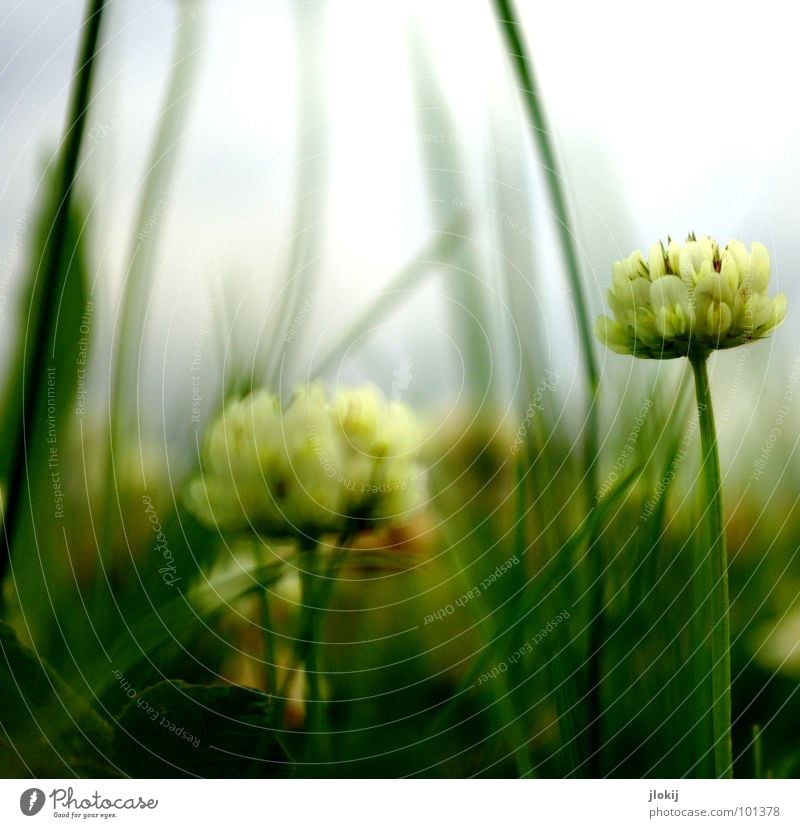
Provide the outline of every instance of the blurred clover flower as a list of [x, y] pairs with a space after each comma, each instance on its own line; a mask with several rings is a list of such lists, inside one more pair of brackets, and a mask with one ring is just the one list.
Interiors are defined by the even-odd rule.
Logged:
[[189, 483], [185, 495], [187, 506], [204, 524], [231, 532], [248, 529], [271, 536], [303, 535], [311, 538], [365, 524], [403, 522], [422, 500], [421, 470], [416, 458], [421, 433], [411, 409], [399, 402], [390, 402], [373, 386], [341, 390], [329, 400], [319, 384], [297, 389], [288, 407], [282, 411], [277, 397], [262, 389], [228, 405], [207, 431], [203, 455], [203, 473]]
[[753, 242], [750, 253], [740, 241], [730, 241], [722, 251], [714, 240], [706, 236], [697, 239], [691, 234], [682, 246], [669, 239], [667, 248], [660, 242], [653, 245], [646, 261], [639, 250], [614, 264], [608, 300], [615, 318], [600, 316], [596, 324], [596, 333], [601, 342], [615, 352], [642, 358], [664, 359], [685, 356], [702, 359], [712, 350], [729, 348], [763, 338], [783, 321], [788, 304], [783, 293], [772, 298], [766, 295], [770, 274], [769, 254], [763, 245]]

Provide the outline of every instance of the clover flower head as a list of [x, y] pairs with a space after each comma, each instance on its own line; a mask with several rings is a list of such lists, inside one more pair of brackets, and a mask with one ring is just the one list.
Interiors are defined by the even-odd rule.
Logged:
[[598, 317], [595, 330], [600, 341], [615, 352], [642, 358], [664, 359], [685, 356], [702, 359], [712, 350], [729, 348], [764, 338], [784, 320], [787, 304], [786, 295], [779, 294], [773, 298], [767, 294], [770, 271], [769, 255], [764, 245], [754, 242], [749, 252], [740, 241], [731, 241], [722, 249], [708, 236], [697, 238], [692, 234], [682, 246], [669, 238], [666, 246], [659, 242], [651, 247], [646, 259], [639, 250], [614, 265], [608, 299], [614, 317]]
[[188, 508], [204, 523], [228, 532], [250, 530], [273, 536], [310, 535], [339, 531], [358, 523], [403, 522], [421, 501], [421, 470], [416, 456], [421, 434], [413, 414], [403, 403], [387, 402], [379, 390], [370, 386], [340, 391], [330, 400], [320, 384], [299, 388], [287, 408], [282, 410], [277, 396], [262, 390], [228, 404], [206, 434], [203, 455], [203, 473], [188, 484], [185, 497]]

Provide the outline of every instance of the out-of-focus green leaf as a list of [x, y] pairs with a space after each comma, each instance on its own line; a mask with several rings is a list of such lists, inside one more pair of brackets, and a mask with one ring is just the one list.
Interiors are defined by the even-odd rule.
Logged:
[[135, 778], [174, 778], [178, 777], [239, 778], [286, 777], [290, 769], [290, 764], [281, 746], [268, 726], [271, 718], [269, 696], [244, 687], [194, 685], [176, 681], [161, 683], [139, 693], [132, 688], [134, 695], [119, 719], [114, 739], [113, 754], [127, 774]]
[[161, 605], [142, 608], [136, 617], [125, 619], [125, 628], [106, 649], [107, 661], [100, 662], [90, 677], [90, 684], [98, 695], [103, 695], [115, 684], [115, 672], [126, 674], [133, 673], [142, 662], [151, 661], [152, 654], [171, 643], [185, 647], [200, 633], [206, 629], [206, 623], [231, 606], [229, 605], [242, 597], [276, 582], [284, 573], [284, 564], [280, 562], [247, 570], [243, 569], [221, 577], [213, 577], [196, 585], [185, 593], [176, 586], [177, 595]]
[[13, 629], [0, 621], [0, 777], [34, 776], [38, 777], [93, 776], [117, 775], [108, 759], [111, 729], [86, 701], [70, 688], [34, 653], [20, 644]]
[[[92, 310], [88, 289], [90, 275], [85, 231], [88, 213], [85, 202], [73, 194], [65, 231], [55, 295], [46, 292], [50, 289], [39, 272], [39, 253], [33, 253], [33, 269], [23, 298], [17, 355], [9, 378], [0, 442], [4, 448], [14, 446], [21, 434], [25, 450], [20, 454], [4, 450], [2, 473], [9, 485], [21, 487], [14, 500], [9, 496], [5, 519], [11, 551], [10, 566], [19, 607], [38, 646], [44, 650], [53, 641], [46, 634], [54, 622], [53, 612], [70, 591], [66, 577], [71, 551], [67, 536], [69, 486], [78, 486], [77, 470], [69, 463], [69, 429], [75, 418], [75, 400], [79, 384], [84, 383], [88, 360]], [[34, 238], [35, 252], [46, 248], [60, 194], [58, 178], [53, 176], [39, 215]], [[52, 303], [52, 326], [47, 328], [44, 307]], [[46, 341], [36, 362], [38, 337]]]

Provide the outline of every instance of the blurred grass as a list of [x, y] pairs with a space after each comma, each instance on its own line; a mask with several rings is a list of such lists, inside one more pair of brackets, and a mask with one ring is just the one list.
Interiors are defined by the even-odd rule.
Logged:
[[[603, 377], [609, 421], [598, 421], [598, 377], [563, 183], [512, 4], [494, 3], [527, 106], [526, 114], [549, 192], [490, 193], [503, 212], [554, 210], [579, 323], [587, 407], [576, 432], [556, 387], [529, 416], [527, 409], [548, 369], [546, 345], [528, 315], [540, 280], [535, 257], [524, 240], [447, 205], [474, 197], [462, 186], [466, 160], [450, 145], [427, 145], [423, 161], [430, 206], [430, 242], [362, 309], [312, 368], [322, 377], [359, 341], [402, 308], [403, 301], [441, 273], [465, 312], [449, 322], [472, 367], [468, 402], [448, 417], [434, 411], [435, 433], [427, 445], [431, 493], [429, 507], [408, 527], [354, 538], [323, 619], [299, 615], [294, 549], [261, 541], [232, 543], [200, 526], [180, 505], [180, 487], [158, 452], [151, 460], [132, 416], [142, 406], [125, 390], [135, 386], [144, 307], [152, 285], [157, 229], [131, 251], [115, 390], [113, 472], [104, 471], [105, 444], [73, 410], [81, 316], [86, 312], [94, 222], [90, 194], [76, 191], [80, 146], [102, 4], [92, 3], [63, 154], [42, 202], [18, 345], [4, 394], [0, 471], [13, 571], [4, 584], [5, 614], [33, 654], [3, 631], [2, 651], [70, 688], [66, 710], [44, 694], [37, 702], [62, 739], [70, 709], [79, 709], [104, 739], [129, 702], [114, 671], [141, 691], [166, 680], [287, 691], [276, 704], [256, 695], [219, 697], [221, 710], [240, 701], [248, 728], [262, 720], [305, 774], [316, 757], [304, 731], [292, 637], [310, 626], [324, 643], [317, 655], [325, 741], [323, 774], [348, 776], [712, 776], [707, 617], [692, 610], [702, 604], [695, 501], [700, 439], [694, 436], [674, 478], [667, 475], [692, 427], [687, 376], [645, 371], [630, 385]], [[800, 710], [797, 642], [800, 532], [795, 427], [785, 427], [764, 481], [746, 481], [760, 450], [756, 445], [726, 474], [733, 636], [734, 757], [736, 775], [796, 776], [800, 762], [793, 726]], [[221, 399], [260, 379], [293, 374], [281, 337], [318, 277], [324, 148], [312, 92], [321, 68], [300, 58], [301, 94], [293, 239], [286, 269], [276, 278], [281, 294], [269, 361], [249, 375], [219, 378]], [[171, 176], [197, 57], [194, 23], [178, 33], [175, 62], [135, 229], [146, 224]], [[415, 52], [415, 103], [425, 132], [456, 132], [443, 85], [423, 71], [438, 43]], [[48, 368], [58, 377], [55, 431], [65, 490], [64, 519], [54, 519], [46, 386]], [[177, 585], [160, 577], [165, 560], [142, 500], [149, 497], [168, 545]], [[13, 771], [62, 776], [65, 768], [37, 746], [31, 765]], [[67, 731], [69, 771], [117, 773], [74, 755], [82, 743]], [[241, 773], [274, 773], [275, 742], [271, 738]], [[1, 724], [8, 725], [21, 703], [0, 676]], [[496, 156], [488, 165], [500, 183], [515, 175], [514, 162]], [[499, 354], [520, 387], [505, 387], [488, 362]], [[631, 453], [625, 453], [645, 400], [652, 401]], [[603, 669], [586, 676], [587, 657], [597, 653], [601, 632]], [[315, 4], [295, 20], [297, 36], [321, 8]], [[474, 246], [483, 237], [494, 240], [491, 255]], [[464, 595], [489, 579], [489, 586], [464, 603]], [[477, 682], [505, 663], [501, 678]], [[512, 557], [520, 562], [491, 578]]]
[[297, 103], [298, 109], [295, 133], [297, 137], [295, 185], [292, 226], [290, 232], [288, 260], [276, 303], [275, 332], [265, 371], [266, 384], [274, 388], [283, 388], [283, 395], [291, 393], [293, 378], [293, 358], [297, 348], [288, 348], [286, 337], [306, 302], [311, 303], [317, 278], [325, 228], [319, 217], [325, 202], [329, 148], [327, 144], [328, 137], [326, 99], [324, 92], [325, 75], [321, 62], [324, 28], [321, 24], [326, 4], [320, 0], [312, 0], [290, 6], [295, 33], [296, 51]]
[[[67, 119], [64, 140], [55, 160], [52, 186], [47, 188], [38, 225], [37, 253], [21, 312], [20, 342], [11, 368], [0, 435], [4, 449], [0, 466], [0, 480], [5, 481], [7, 494], [2, 505], [3, 533], [0, 549], [0, 578], [6, 574], [9, 565], [17, 583], [17, 593], [34, 602], [26, 625], [36, 627], [47, 610], [47, 590], [37, 576], [47, 568], [42, 565], [42, 550], [52, 543], [63, 544], [54, 529], [59, 511], [56, 486], [61, 468], [58, 459], [58, 433], [65, 434], [66, 418], [77, 388], [76, 362], [82, 315], [86, 310], [87, 278], [83, 249], [84, 217], [74, 209], [77, 173], [91, 93], [102, 18], [105, 8], [104, 0], [94, 0], [88, 6]], [[43, 533], [41, 546], [36, 531]]]
[[[597, 400], [600, 388], [600, 377], [594, 349], [595, 345], [579, 264], [573, 228], [546, 116], [535, 78], [533, 64], [525, 46], [513, 0], [494, 0], [498, 25], [505, 39], [508, 57], [513, 67], [527, 115], [530, 120], [530, 133], [542, 166], [554, 215], [559, 243], [576, 318], [577, 330], [586, 382], [588, 403], [582, 436], [584, 455], [587, 509], [591, 507], [597, 488], [598, 416]], [[603, 647], [606, 635], [604, 620], [603, 585], [602, 570], [595, 567], [591, 593], [588, 597], [591, 618], [587, 657], [587, 676], [589, 711], [590, 762], [594, 776], [600, 775], [603, 744], [601, 690], [603, 663]], [[587, 553], [585, 567], [594, 567], [593, 558]]]

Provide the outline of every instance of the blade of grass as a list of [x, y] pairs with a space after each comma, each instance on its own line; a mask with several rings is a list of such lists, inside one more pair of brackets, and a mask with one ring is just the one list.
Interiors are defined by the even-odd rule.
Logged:
[[[494, 683], [489, 683], [493, 691], [494, 700], [491, 707], [497, 706], [497, 731], [501, 732], [510, 729], [511, 750], [513, 754], [518, 776], [522, 778], [531, 777], [533, 769], [530, 759], [530, 740], [526, 738], [524, 715], [517, 712], [514, 702], [513, 686], [507, 671], [501, 674], [500, 688], [496, 691]], [[508, 642], [508, 654], [514, 652], [516, 626], [512, 627], [507, 631], [500, 626], [497, 633], [491, 634], [487, 629], [486, 619], [479, 615], [474, 601], [467, 604], [481, 635], [483, 651], [490, 649], [490, 644], [496, 640], [499, 644]], [[472, 586], [465, 577], [463, 564], [457, 561], [456, 567], [466, 591]], [[457, 553], [457, 546], [453, 549]], [[503, 663], [508, 663], [504, 658]]]
[[518, 153], [503, 151], [508, 140], [502, 103], [491, 101], [488, 116], [492, 150], [487, 161], [490, 171], [487, 182], [489, 203], [493, 205], [491, 214], [502, 218], [492, 224], [493, 237], [494, 266], [498, 271], [504, 298], [506, 318], [503, 333], [509, 352], [509, 358], [516, 361], [514, 369], [520, 368], [516, 397], [523, 406], [527, 406], [535, 393], [537, 383], [551, 365], [544, 362], [547, 357], [551, 358], [555, 349], [544, 338], [543, 309], [536, 290], [538, 259], [532, 235], [528, 228], [533, 226], [534, 210], [538, 205], [533, 188], [532, 175], [527, 165], [520, 162]]
[[[566, 267], [566, 274], [576, 313], [578, 334], [589, 393], [589, 400], [585, 423], [584, 444], [585, 477], [588, 509], [592, 506], [597, 487], [598, 408], [599, 374], [593, 346], [593, 339], [569, 214], [548, 125], [534, 73], [532, 62], [524, 44], [513, 0], [492, 0], [507, 49], [507, 54], [513, 66], [528, 117], [532, 141], [540, 157], [556, 221], [559, 243]], [[602, 764], [601, 723], [602, 648], [604, 639], [603, 577], [598, 577], [602, 567], [601, 555], [595, 554], [594, 561], [587, 558], [587, 566], [594, 564], [595, 590], [589, 601], [592, 621], [587, 660], [587, 680], [589, 688], [594, 688], [589, 696], [589, 718], [593, 724], [590, 733], [590, 754], [593, 758], [593, 774], [599, 777]]]
[[[115, 336], [110, 408], [110, 440], [108, 478], [110, 495], [115, 491], [114, 480], [116, 461], [123, 444], [130, 441], [140, 428], [138, 397], [141, 352], [146, 313], [154, 278], [164, 212], [168, 206], [179, 155], [178, 150], [184, 135], [193, 93], [200, 51], [199, 43], [203, 19], [189, 3], [179, 3], [177, 34], [170, 74], [146, 171], [143, 189], [134, 225], [126, 273], [120, 302], [121, 321]], [[109, 521], [115, 510], [108, 505], [100, 553], [107, 551], [110, 528]]]
[[[551, 674], [551, 680], [554, 690], [557, 717], [561, 746], [554, 755], [559, 764], [559, 777], [568, 778], [582, 765], [578, 749], [578, 738], [574, 712], [579, 705], [574, 692], [574, 683], [569, 680], [572, 673], [565, 664], [565, 655], [563, 649], [555, 649], [547, 659]], [[549, 649], [545, 640], [545, 653]]]
[[[91, 279], [91, 268], [87, 252], [88, 209], [85, 200], [76, 194], [72, 199], [62, 262], [64, 284], [52, 330], [46, 334], [47, 353], [40, 384], [47, 387], [46, 394], [37, 404], [37, 412], [30, 430], [25, 433], [25, 478], [22, 484], [24, 499], [16, 529], [10, 565], [19, 607], [26, 620], [28, 631], [41, 651], [52, 659], [56, 651], [63, 651], [54, 628], [63, 633], [75, 620], [75, 595], [68, 582], [62, 585], [66, 570], [67, 535], [75, 525], [66, 494], [77, 485], [77, 470], [71, 462], [68, 437], [75, 418], [74, 404], [79, 382], [79, 357], [88, 359], [90, 335], [82, 322], [88, 311], [88, 286]], [[49, 230], [56, 195], [55, 188], [41, 215], [40, 237], [44, 240]], [[44, 301], [36, 285], [26, 301], [27, 307]], [[24, 351], [26, 334], [23, 330], [20, 343], [20, 352]]]
[[457, 215], [422, 249], [356, 317], [313, 366], [311, 374], [312, 378], [320, 376], [336, 364], [356, 341], [374, 328], [395, 309], [398, 303], [421, 284], [445, 262], [451, 261], [454, 253], [465, 241], [466, 220], [464, 216]]
[[122, 315], [116, 342], [116, 357], [113, 375], [112, 398], [112, 422], [116, 425], [115, 434], [118, 439], [135, 432], [138, 424], [135, 400], [137, 394], [131, 387], [139, 375], [138, 367], [146, 309], [153, 282], [164, 211], [168, 205], [177, 166], [178, 152], [185, 130], [193, 94], [199, 56], [199, 42], [202, 16], [193, 13], [188, 3], [178, 3], [179, 16], [171, 70], [147, 167], [145, 180], [136, 217], [121, 301]]
[[126, 628], [106, 650], [107, 661], [99, 662], [88, 678], [89, 685], [99, 697], [115, 684], [115, 678], [109, 666], [126, 674], [142, 662], [152, 662], [151, 655], [159, 648], [174, 642], [185, 648], [193, 630], [199, 632], [204, 628], [203, 624], [230, 610], [231, 603], [278, 581], [285, 572], [284, 561], [248, 570], [239, 571], [221, 578], [212, 578], [185, 591], [178, 589], [175, 597], [126, 624]]
[[667, 426], [667, 432], [671, 427], [673, 434], [664, 454], [664, 461], [657, 481], [665, 487], [648, 523], [648, 531], [645, 536], [645, 553], [648, 557], [650, 565], [646, 573], [646, 584], [648, 588], [656, 581], [657, 556], [655, 552], [664, 534], [669, 490], [674, 479], [674, 475], [669, 475], [670, 467], [678, 453], [684, 430], [680, 426], [687, 420], [688, 408], [690, 383], [682, 376], [677, 392], [670, 404], [674, 413], [671, 424]]
[[[447, 310], [466, 364], [471, 366], [464, 379], [471, 404], [478, 404], [490, 397], [497, 383], [496, 372], [492, 370], [494, 360], [487, 333], [491, 320], [491, 303], [495, 294], [486, 290], [478, 274], [483, 270], [475, 260], [470, 247], [465, 246], [459, 250], [457, 266], [446, 274], [447, 290], [451, 298]], [[435, 229], [445, 226], [453, 203], [469, 205], [469, 195], [463, 187], [465, 165], [459, 151], [459, 141], [422, 140], [421, 145], [425, 169], [429, 210]], [[427, 136], [457, 136], [457, 127], [448, 106], [445, 93], [435, 69], [435, 57], [427, 45], [423, 34], [418, 32], [410, 39], [409, 46], [415, 67], [412, 88], [415, 111], [421, 134]]]
[[[620, 499], [641, 473], [641, 469], [637, 467], [619, 481], [615, 487], [592, 512], [588, 514], [565, 542], [557, 554], [569, 561], [574, 551], [587, 543], [588, 538], [597, 536], [598, 531]], [[429, 731], [442, 728], [457, 707], [460, 697], [471, 689], [477, 678], [488, 664], [497, 659], [496, 647], [503, 637], [495, 634], [481, 649], [454, 691], [450, 702], [439, 714], [429, 727]], [[522, 595], [516, 594], [509, 597], [504, 605], [495, 609], [500, 615], [496, 628], [507, 631], [517, 625], [523, 625], [532, 619], [542, 600], [542, 592], [547, 588], [549, 581], [534, 590], [526, 590]]]
[[[670, 473], [684, 436], [684, 427], [688, 414], [690, 383], [687, 375], [683, 374], [674, 401], [670, 403], [673, 415], [665, 431], [672, 430], [656, 480], [663, 488], [654, 512], [648, 521], [644, 539], [644, 553], [647, 557], [643, 573], [645, 596], [643, 600], [647, 608], [652, 607], [650, 598], [659, 583], [659, 550], [665, 542], [667, 528], [666, 521], [669, 496], [676, 475]], [[705, 670], [699, 651], [691, 651], [686, 658], [681, 651], [680, 641], [676, 638], [665, 655], [675, 679], [664, 686], [664, 698], [670, 712], [682, 710], [687, 717], [704, 708], [703, 700], [697, 695], [701, 692]], [[689, 722], [685, 738], [677, 740], [674, 746], [677, 766], [674, 772], [675, 776], [683, 775], [706, 750], [708, 744], [702, 722], [704, 715], [702, 711], [697, 718]], [[699, 612], [691, 622], [702, 630], [705, 624]], [[668, 545], [665, 550], [672, 567], [675, 550]], [[657, 712], [658, 721], [663, 721], [662, 710]], [[702, 640], [693, 634], [692, 640]]]
[[754, 778], [760, 779], [764, 778], [763, 754], [762, 733], [759, 724], [754, 724], [752, 730], [753, 770], [753, 774]]
[[[665, 616], [658, 589], [679, 566], [679, 557], [674, 546], [667, 539], [667, 510], [670, 492], [676, 476], [673, 467], [686, 434], [685, 425], [689, 411], [691, 383], [687, 372], [682, 372], [675, 391], [660, 392], [655, 385], [651, 390], [656, 402], [645, 423], [652, 432], [640, 435], [640, 441], [650, 441], [660, 455], [653, 480], [656, 503], [646, 522], [640, 526], [640, 535], [635, 547], [635, 566], [620, 574], [631, 588], [619, 587], [609, 600], [620, 605], [614, 614], [637, 631], [663, 627]], [[697, 710], [705, 707], [696, 694], [703, 681], [704, 667], [698, 653], [684, 654], [679, 636], [674, 636], [666, 645], [663, 655], [664, 669], [670, 680], [654, 686], [650, 700], [640, 712], [652, 711], [651, 736], [667, 731], [675, 759], [666, 775], [681, 777], [707, 749], [710, 742], [703, 731], [702, 719], [692, 718]], [[678, 739], [671, 737], [671, 721], [688, 721], [683, 736]], [[644, 684], [652, 671], [627, 682], [630, 692], [638, 682]], [[618, 625], [608, 636], [619, 645], [621, 629]], [[611, 717], [611, 739], [616, 738], [619, 721]], [[659, 563], [667, 561], [665, 571], [659, 571]], [[688, 599], [690, 584], [682, 588]], [[659, 693], [663, 694], [660, 702], [652, 703]], [[669, 717], [665, 724], [663, 704]], [[627, 721], [624, 709], [619, 715]], [[616, 669], [619, 673], [619, 661], [615, 658]], [[613, 775], [615, 768], [605, 769]]]
[[323, 199], [327, 160], [325, 141], [327, 129], [324, 110], [316, 103], [321, 97], [316, 85], [326, 77], [318, 59], [322, 52], [321, 36], [324, 29], [320, 20], [325, 4], [317, 0], [290, 5], [295, 30], [298, 86], [297, 94], [298, 108], [296, 134], [298, 138], [293, 219], [290, 233], [291, 243], [278, 310], [276, 330], [271, 340], [273, 346], [268, 355], [265, 374], [268, 387], [275, 390], [284, 386], [291, 389], [291, 383], [279, 382], [279, 372], [291, 374], [293, 355], [298, 352], [298, 339], [302, 337], [302, 328], [298, 329], [291, 348], [287, 335], [300, 314], [303, 302], [309, 303], [317, 275], [316, 265], [323, 240]]
[[52, 335], [58, 322], [58, 311], [66, 290], [68, 273], [64, 257], [68, 233], [70, 211], [77, 174], [98, 49], [100, 29], [106, 4], [104, 0], [91, 0], [87, 7], [82, 40], [69, 107], [61, 157], [58, 164], [58, 194], [50, 232], [33, 283], [33, 298], [24, 327], [25, 345], [18, 369], [21, 376], [19, 400], [12, 400], [9, 412], [14, 411], [12, 424], [8, 428], [9, 446], [8, 465], [0, 471], [0, 479], [7, 480], [7, 500], [3, 507], [3, 536], [0, 540], [0, 581], [7, 570], [24, 510], [23, 494], [31, 480], [28, 464], [28, 441], [35, 431], [36, 420], [44, 404], [45, 377], [53, 343]]
[[[591, 398], [587, 422], [586, 445], [587, 472], [595, 466], [597, 426], [594, 401], [599, 385], [599, 373], [593, 346], [593, 337], [580, 272], [570, 217], [548, 125], [535, 78], [531, 59], [523, 42], [517, 15], [512, 0], [492, 0], [507, 47], [530, 122], [532, 141], [540, 157], [556, 221], [561, 251], [565, 262], [567, 279], [575, 305], [578, 327], [578, 334]], [[595, 492], [597, 487], [589, 487]]]

